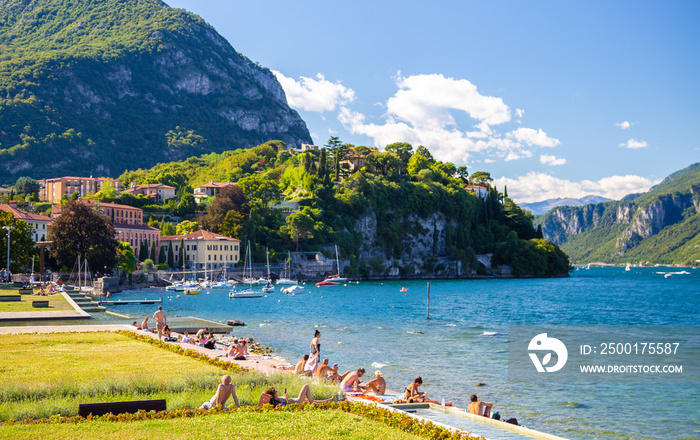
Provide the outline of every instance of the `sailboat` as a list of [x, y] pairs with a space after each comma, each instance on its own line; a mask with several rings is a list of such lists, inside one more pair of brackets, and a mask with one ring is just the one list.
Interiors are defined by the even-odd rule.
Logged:
[[267, 256], [267, 280], [266, 285], [261, 289], [265, 293], [269, 293], [274, 291], [274, 287], [270, 282], [270, 271], [269, 254], [269, 250], [266, 250]]
[[250, 242], [248, 242], [246, 254], [246, 259], [244, 265], [244, 275], [247, 266], [249, 273], [247, 280], [249, 287], [246, 289], [236, 291], [233, 287], [229, 293], [229, 298], [256, 298], [264, 296], [262, 291], [253, 290], [252, 285], [253, 285], [252, 268], [252, 258], [250, 246]]
[[338, 249], [337, 245], [335, 245], [335, 249], [337, 269], [338, 270], [337, 274], [331, 276], [327, 278], [321, 283], [316, 284], [327, 285], [334, 285], [330, 283], [343, 283], [347, 282], [347, 278], [342, 277], [340, 274], [339, 256]]
[[285, 264], [285, 276], [277, 280], [276, 284], [281, 285], [298, 285], [298, 281], [291, 279], [291, 258], [289, 250], [288, 252], [288, 258]]
[[625, 268], [625, 271], [631, 271], [631, 266], [629, 262], [628, 262]]

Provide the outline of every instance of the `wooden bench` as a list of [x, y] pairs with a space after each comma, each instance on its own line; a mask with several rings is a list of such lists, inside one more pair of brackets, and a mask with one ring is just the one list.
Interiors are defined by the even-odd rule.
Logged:
[[166, 410], [166, 399], [155, 399], [153, 400], [130, 401], [97, 403], [79, 404], [79, 409], [78, 414], [82, 417], [87, 417], [90, 413], [94, 416], [99, 416], [110, 413], [116, 415], [124, 413], [135, 413], [141, 410], [149, 411], [153, 410], [158, 411], [162, 411]]
[[21, 301], [21, 296], [19, 295], [0, 295], [0, 302], [17, 302]]
[[18, 293], [21, 295], [23, 295], [30, 294], [30, 295], [34, 293], [33, 289], [25, 289], [21, 288], [23, 289], [19, 289]]
[[49, 306], [49, 301], [47, 300], [36, 300], [32, 301], [32, 307], [37, 308], [48, 308]]

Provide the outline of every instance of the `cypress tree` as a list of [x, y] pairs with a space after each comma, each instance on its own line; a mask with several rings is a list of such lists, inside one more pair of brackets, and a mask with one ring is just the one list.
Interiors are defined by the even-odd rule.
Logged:
[[158, 258], [158, 264], [167, 264], [166, 257], [165, 247], [161, 246], [160, 247]]
[[147, 258], [148, 260], [148, 249], [145, 242], [141, 240], [139, 243], [139, 261], [144, 262]]
[[185, 256], [184, 243], [184, 239], [180, 239], [179, 249], [179, 253], [180, 267], [185, 267]]
[[156, 260], [156, 246], [154, 242], [152, 241], [151, 240], [150, 247], [150, 258], [155, 264]]
[[327, 159], [326, 154], [326, 150], [327, 149], [323, 148], [320, 153], [318, 171], [318, 177], [322, 180], [324, 180], [326, 176], [326, 168], [327, 164], [326, 163]]
[[173, 251], [172, 242], [169, 242], [167, 258], [167, 264], [171, 267], [175, 267], [176, 265], [174, 261], [174, 255]]

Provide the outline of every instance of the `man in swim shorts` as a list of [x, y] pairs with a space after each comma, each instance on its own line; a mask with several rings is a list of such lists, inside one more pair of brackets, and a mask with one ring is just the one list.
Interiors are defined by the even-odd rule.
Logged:
[[154, 313], [153, 317], [156, 322], [159, 340], [163, 338], [162, 337], [163, 329], [165, 328], [167, 319], [166, 316], [165, 312], [163, 312], [162, 307], [163, 306], [159, 306], [157, 311]]
[[360, 382], [359, 378], [363, 376], [365, 372], [365, 368], [361, 368], [349, 374], [344, 378], [340, 384], [340, 390], [344, 392], [353, 392], [353, 386], [360, 387]]
[[219, 404], [224, 410], [228, 409], [225, 404], [229, 397], [233, 396], [234, 401], [237, 408], [240, 407], [235, 391], [235, 385], [231, 384], [231, 378], [228, 374], [222, 377], [222, 383], [218, 385], [216, 393], [211, 399], [200, 406], [200, 409], [204, 409], [209, 410]]

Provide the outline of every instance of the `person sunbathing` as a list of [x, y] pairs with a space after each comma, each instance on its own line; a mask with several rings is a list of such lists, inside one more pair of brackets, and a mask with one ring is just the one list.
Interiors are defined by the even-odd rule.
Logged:
[[313, 376], [315, 380], [323, 380], [327, 378], [329, 373], [333, 371], [331, 367], [328, 364], [329, 360], [325, 357], [322, 362], [316, 369]]
[[210, 332], [204, 344], [205, 349], [206, 348], [211, 349], [213, 350], [216, 349], [215, 341], [214, 337]]
[[360, 368], [357, 370], [349, 374], [341, 381], [340, 386], [341, 391], [346, 392], [351, 392], [358, 389], [361, 389], [361, 382], [359, 378], [365, 374], [365, 368]]
[[479, 401], [477, 396], [475, 394], [470, 396], [470, 400], [471, 402], [467, 408], [467, 412], [473, 414], [487, 417], [491, 417], [490, 416], [491, 409], [493, 405], [491, 404]]
[[145, 331], [150, 331], [150, 329], [148, 327], [148, 316], [145, 316], [140, 328], [138, 329]]
[[[404, 399], [399, 399], [394, 402], [397, 403], [428, 403], [441, 404], [441, 402], [427, 398], [424, 392], [419, 392], [418, 388], [423, 382], [421, 377], [417, 377], [410, 385], [405, 388]], [[453, 402], [447, 402], [443, 405], [448, 406], [453, 406]]]
[[229, 397], [233, 396], [234, 402], [237, 408], [240, 407], [235, 390], [235, 386], [231, 382], [231, 378], [228, 374], [222, 377], [222, 383], [218, 385], [216, 393], [211, 399], [200, 406], [200, 409], [209, 410], [219, 404], [224, 410], [228, 409], [225, 404]]
[[188, 332], [186, 331], [185, 330], [184, 335], [177, 337], [182, 341], [180, 342], [196, 345], [194, 338], [190, 337]]
[[240, 341], [237, 338], [232, 345], [231, 345], [227, 354], [232, 357], [236, 360], [246, 360], [245, 353], [246, 355], [246, 351]]
[[350, 372], [349, 370], [345, 370], [347, 371], [341, 375], [338, 372], [339, 365], [336, 362], [332, 367], [332, 371], [329, 375], [329, 379], [338, 383], [342, 382], [343, 380]]
[[262, 394], [258, 405], [262, 406], [266, 404], [270, 404], [274, 406], [292, 404], [298, 403], [299, 404], [308, 402], [312, 404], [317, 403], [323, 403], [332, 401], [333, 397], [323, 400], [314, 400], [312, 397], [309, 385], [305, 383], [300, 391], [297, 399], [289, 398], [285, 389], [284, 397], [280, 398], [274, 387], [271, 387]]
[[294, 375], [304, 375], [309, 376], [308, 372], [304, 369], [307, 362], [309, 358], [309, 354], [305, 354], [301, 360], [296, 364], [294, 371]]
[[372, 392], [376, 395], [384, 395], [386, 390], [386, 382], [381, 371], [377, 370], [375, 373], [375, 378], [367, 382], [364, 388], [363, 394], [367, 394], [368, 392]]

